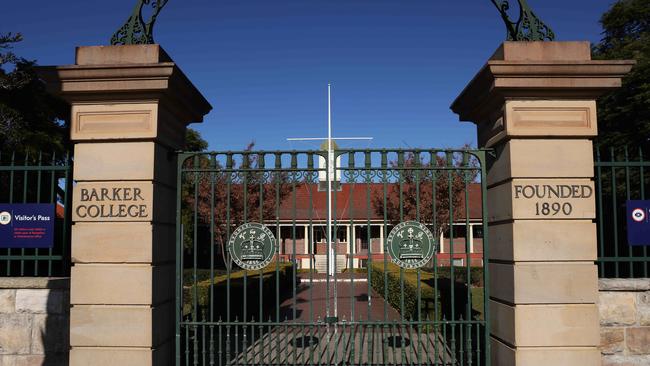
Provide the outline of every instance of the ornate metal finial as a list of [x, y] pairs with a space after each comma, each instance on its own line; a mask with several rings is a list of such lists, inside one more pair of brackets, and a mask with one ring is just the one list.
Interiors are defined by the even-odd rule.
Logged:
[[[133, 12], [126, 22], [111, 38], [110, 45], [152, 44], [153, 44], [153, 27], [158, 14], [169, 0], [138, 0]], [[151, 13], [148, 21], [145, 22], [143, 18], [143, 7]]]
[[508, 13], [510, 6], [509, 0], [491, 0], [493, 4], [497, 7], [506, 26], [508, 34], [507, 39], [510, 41], [551, 41], [555, 40], [555, 35], [553, 31], [536, 16], [525, 0], [517, 0], [519, 4], [519, 17], [516, 22], [512, 21]]

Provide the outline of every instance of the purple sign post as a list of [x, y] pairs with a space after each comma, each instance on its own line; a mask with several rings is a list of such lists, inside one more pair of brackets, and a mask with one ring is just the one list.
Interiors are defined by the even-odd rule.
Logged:
[[55, 208], [55, 204], [0, 204], [0, 248], [52, 248], [54, 243], [53, 238], [54, 238]]

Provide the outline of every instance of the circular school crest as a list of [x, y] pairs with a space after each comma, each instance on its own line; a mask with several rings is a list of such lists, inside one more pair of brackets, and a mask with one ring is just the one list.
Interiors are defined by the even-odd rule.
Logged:
[[264, 268], [272, 261], [277, 249], [276, 240], [273, 234], [268, 228], [261, 224], [257, 223], [247, 223], [238, 227], [232, 234], [228, 243], [228, 250], [234, 262], [243, 269], [256, 270]]
[[430, 230], [424, 225], [415, 221], [407, 221], [399, 224], [392, 229], [387, 239], [387, 250], [393, 262], [403, 268], [409, 269], [420, 268], [430, 261], [435, 252], [436, 244], [434, 237]]

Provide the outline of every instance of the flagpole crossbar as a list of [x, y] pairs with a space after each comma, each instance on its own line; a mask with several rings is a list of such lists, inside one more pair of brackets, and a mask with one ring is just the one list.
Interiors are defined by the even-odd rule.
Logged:
[[[320, 137], [322, 138], [314, 137], [307, 137], [305, 138], [287, 138], [287, 141], [317, 141], [328, 140], [328, 137]], [[332, 140], [372, 140], [375, 138], [369, 137], [332, 137]]]

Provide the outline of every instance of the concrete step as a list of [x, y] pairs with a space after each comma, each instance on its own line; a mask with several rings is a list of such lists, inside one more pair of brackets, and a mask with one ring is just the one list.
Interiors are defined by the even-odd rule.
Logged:
[[[323, 273], [323, 274], [327, 273], [327, 257], [324, 255], [315, 255], [315, 262], [314, 267], [318, 273]], [[339, 255], [337, 256], [336, 267], [337, 273], [341, 273], [344, 268], [347, 268], [347, 262], [345, 256]]]

